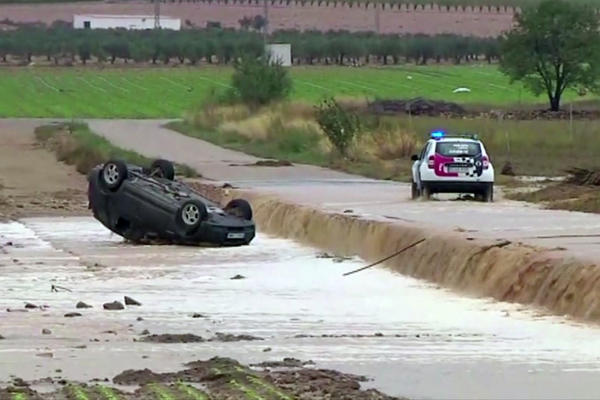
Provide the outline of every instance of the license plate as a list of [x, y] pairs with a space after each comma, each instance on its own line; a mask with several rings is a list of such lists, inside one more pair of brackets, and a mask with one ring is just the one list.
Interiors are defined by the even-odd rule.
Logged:
[[469, 172], [469, 168], [461, 167], [449, 167], [448, 172], [453, 173], [467, 173]]
[[243, 239], [245, 235], [244, 233], [237, 233], [233, 232], [235, 233], [228, 233], [227, 236], [228, 239]]

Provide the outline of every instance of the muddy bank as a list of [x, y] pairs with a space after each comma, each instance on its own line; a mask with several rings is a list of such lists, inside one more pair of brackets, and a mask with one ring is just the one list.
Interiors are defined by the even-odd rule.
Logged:
[[[517, 243], [470, 240], [431, 228], [423, 229], [415, 224], [397, 222], [393, 223], [362, 219], [356, 216], [323, 212], [312, 208], [284, 202], [275, 197], [243, 192], [244, 197], [251, 201], [257, 225], [263, 232], [297, 240], [323, 249], [341, 256], [357, 255], [368, 261], [377, 261], [422, 238], [427, 239], [424, 243], [385, 263], [387, 267], [404, 274], [425, 280], [472, 295], [493, 297], [497, 300], [539, 306], [559, 315], [566, 315], [593, 322], [600, 322], [600, 267], [575, 258], [562, 256], [545, 249]], [[225, 202], [229, 199], [242, 196], [237, 190], [198, 186], [204, 193], [216, 200]], [[361, 279], [359, 275], [343, 279]]]
[[138, 370], [126, 370], [113, 378], [113, 384], [133, 386], [137, 389], [132, 393], [123, 391], [103, 385], [89, 385], [63, 381], [59, 383], [64, 387], [55, 392], [41, 394], [28, 387], [28, 383], [15, 379], [13, 386], [0, 390], [0, 399], [86, 399], [90, 398], [127, 399], [228, 399], [232, 400], [255, 399], [269, 400], [304, 399], [319, 400], [323, 399], [386, 400], [399, 399], [384, 394], [374, 389], [361, 390], [361, 382], [368, 381], [365, 377], [348, 374], [326, 369], [307, 368], [302, 362], [292, 365], [285, 363], [282, 368], [274, 369], [270, 368], [252, 369], [232, 359], [216, 357], [206, 361], [197, 361], [186, 364], [186, 369], [171, 373], [156, 373], [148, 369]]

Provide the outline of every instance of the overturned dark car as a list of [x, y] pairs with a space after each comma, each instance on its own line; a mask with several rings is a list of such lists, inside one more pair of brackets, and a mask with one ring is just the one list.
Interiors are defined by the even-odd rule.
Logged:
[[175, 180], [175, 170], [173, 164], [166, 160], [155, 160], [149, 169], [117, 160], [111, 160], [95, 167], [88, 176], [88, 192], [89, 206], [95, 218], [112, 231], [131, 241], [143, 243], [154, 242], [164, 242], [178, 244], [232, 246], [249, 244], [255, 236], [255, 225], [252, 218], [252, 210], [248, 202], [242, 199], [233, 199], [224, 209], [192, 190], [186, 183]]

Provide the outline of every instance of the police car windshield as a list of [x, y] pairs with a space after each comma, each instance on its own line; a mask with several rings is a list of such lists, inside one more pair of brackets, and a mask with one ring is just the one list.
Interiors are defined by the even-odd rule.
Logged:
[[475, 156], [481, 153], [481, 147], [479, 143], [475, 142], [451, 141], [445, 141], [436, 143], [436, 153], [445, 156], [451, 157], [470, 156], [470, 157]]

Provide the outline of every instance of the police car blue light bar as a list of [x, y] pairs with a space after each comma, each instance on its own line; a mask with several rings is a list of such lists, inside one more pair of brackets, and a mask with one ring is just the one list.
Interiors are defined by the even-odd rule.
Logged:
[[439, 139], [444, 137], [445, 136], [445, 132], [440, 130], [436, 130], [438, 131], [432, 131], [431, 134], [430, 133], [432, 139]]

